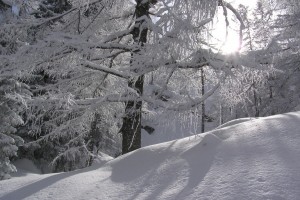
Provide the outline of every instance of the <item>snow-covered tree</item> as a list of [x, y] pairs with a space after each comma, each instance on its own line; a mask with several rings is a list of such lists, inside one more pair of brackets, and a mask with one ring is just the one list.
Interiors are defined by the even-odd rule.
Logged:
[[0, 1], [0, 57], [1, 61], [0, 68], [1, 66], [0, 81], [0, 151], [0, 180], [9, 178], [11, 172], [15, 172], [16, 168], [11, 163], [11, 159], [17, 156], [18, 147], [22, 145], [24, 141], [17, 133], [17, 127], [25, 123], [22, 116], [27, 107], [27, 102], [31, 97], [31, 93], [28, 86], [20, 81], [16, 75], [16, 71], [11, 70], [7, 58], [14, 54], [18, 50], [19, 44], [16, 35], [20, 33], [20, 29], [13, 29], [9, 24], [2, 24], [4, 19], [8, 18], [10, 11], [8, 11], [11, 7], [10, 3]]
[[257, 56], [259, 62], [265, 65], [273, 66], [276, 70], [266, 78], [267, 81], [262, 85], [260, 93], [256, 88], [256, 93], [260, 95], [260, 104], [258, 107], [262, 116], [287, 112], [292, 111], [299, 103], [298, 99], [299, 95], [299, 91], [297, 89], [299, 85], [298, 78], [298, 60], [297, 53], [299, 49], [298, 46], [298, 34], [299, 28], [298, 23], [299, 15], [298, 11], [299, 5], [299, 1], [273, 1], [259, 0], [256, 8], [254, 11], [254, 18], [252, 21], [252, 51], [260, 56]]
[[274, 66], [273, 59], [273, 55], [266, 53], [267, 49], [273, 35], [275, 35], [271, 30], [271, 26], [274, 18], [273, 15], [273, 5], [268, 1], [262, 0], [258, 1], [254, 10], [250, 10], [247, 6], [240, 5], [238, 10], [245, 24], [245, 28], [243, 31], [243, 45], [241, 49], [241, 53], [248, 62], [256, 63], [256, 66], [252, 68], [245, 68], [234, 69], [233, 72], [235, 74], [234, 79], [228, 79], [225, 87], [221, 88], [221, 94], [220, 98], [222, 103], [222, 111], [224, 116], [222, 122], [229, 120], [242, 117], [256, 117], [268, 115], [265, 111], [269, 104], [272, 91], [270, 89], [272, 86], [274, 77], [279, 71]]
[[[92, 106], [74, 106], [74, 99], [95, 97], [105, 91], [105, 85], [109, 85], [110, 81], [104, 74], [83, 73], [78, 69], [74, 70], [72, 57], [77, 55], [67, 46], [62, 45], [57, 42], [57, 46], [48, 43], [44, 39], [50, 33], [58, 31], [63, 27], [67, 28], [64, 33], [73, 32], [78, 35], [77, 23], [74, 29], [72, 11], [81, 13], [78, 20], [83, 23], [82, 33], [86, 30], [104, 9], [108, 9], [111, 2], [100, 4], [101, 0], [88, 4], [72, 1], [66, 10], [53, 12], [51, 16], [43, 15], [46, 11], [37, 7], [24, 15], [16, 17], [11, 13], [12, 4], [8, 4], [1, 26], [2, 41], [1, 46], [1, 57], [4, 62], [1, 63], [1, 79], [5, 69], [8, 75], [30, 86], [33, 98], [27, 102], [27, 108], [21, 117], [25, 123], [17, 128], [17, 134], [23, 137], [26, 143], [22, 146], [20, 154], [47, 165], [54, 160], [53, 170], [57, 171], [74, 169], [84, 167], [90, 164], [93, 157], [98, 150], [103, 151], [112, 155], [118, 154], [117, 122], [113, 120], [114, 110], [118, 110], [118, 106], [108, 107], [104, 102]], [[41, 4], [52, 10], [56, 5], [55, 1], [51, 2], [42, 2]], [[103, 144], [106, 140], [111, 146], [111, 151]], [[96, 138], [94, 128], [98, 130], [98, 138]], [[100, 122], [93, 126], [93, 121]], [[30, 4], [34, 1], [25, 1]], [[89, 10], [89, 16], [86, 15]]]
[[0, 180], [10, 178], [9, 173], [16, 171], [15, 167], [10, 163], [11, 158], [17, 156], [17, 151], [19, 146], [23, 145], [23, 139], [19, 136], [15, 134], [18, 126], [24, 123], [22, 118], [22, 114], [26, 108], [26, 99], [30, 98], [31, 94], [28, 90], [28, 87], [24, 84], [19, 82], [12, 78], [2, 76], [0, 79], [0, 134]]
[[[106, 72], [128, 81], [128, 86], [123, 94], [117, 97], [118, 101], [124, 100], [126, 104], [122, 129], [121, 130], [123, 138], [123, 153], [139, 148], [140, 144], [140, 130], [142, 125], [141, 114], [143, 101], [146, 108], [149, 105], [155, 105], [166, 110], [179, 111], [189, 110], [201, 105], [204, 99], [211, 95], [218, 87], [219, 83], [212, 87], [211, 90], [200, 98], [193, 98], [192, 91], [189, 91], [186, 83], [180, 85], [180, 77], [187, 76], [193, 81], [191, 74], [201, 70], [204, 66], [208, 66], [217, 71], [219, 77], [224, 77], [230, 69], [231, 61], [209, 50], [210, 46], [209, 43], [205, 42], [208, 25], [216, 13], [217, 6], [221, 6], [226, 11], [230, 9], [235, 12], [231, 5], [222, 1], [196, 1], [187, 2], [177, 1], [170, 2], [164, 1], [136, 1], [135, 10], [135, 22], [129, 25], [129, 29], [120, 31], [111, 35], [101, 42], [97, 44], [99, 48], [105, 49], [122, 50], [126, 53], [131, 52], [129, 59], [125, 59], [122, 66], [116, 66], [116, 71], [94, 62], [86, 61], [82, 63], [86, 68]], [[152, 90], [151, 94], [147, 93], [147, 86], [144, 85], [149, 75], [152, 77], [159, 77], [158, 74], [164, 75], [164, 80], [160, 79], [156, 80], [151, 78]], [[128, 38], [128, 35], [132, 35], [133, 42], [129, 43], [119, 42], [119, 38]], [[155, 17], [155, 24], [150, 17], [153, 13]], [[155, 5], [152, 12], [150, 9], [151, 4]], [[240, 16], [236, 13], [239, 20]], [[145, 87], [145, 93], [142, 91]]]
[[293, 110], [300, 104], [299, 99], [300, 92], [299, 89], [300, 84], [299, 80], [300, 70], [299, 66], [300, 58], [299, 60], [300, 40], [299, 34], [300, 26], [299, 20], [300, 18], [300, 11], [299, 13], [300, 4], [298, 1], [290, 0], [285, 1], [278, 1], [277, 4], [280, 9], [276, 12], [278, 17], [272, 27], [276, 34], [270, 44], [268, 49], [270, 54], [274, 56], [274, 66], [282, 71], [274, 78], [272, 89], [273, 97], [271, 102], [270, 107], [273, 107], [272, 113], [276, 114], [277, 113], [287, 112]]
[[[24, 146], [28, 150], [43, 149], [53, 155], [55, 165], [57, 170], [70, 170], [90, 164], [90, 158], [100, 145], [94, 133], [95, 128], [101, 129], [103, 133], [117, 137], [116, 133], [120, 130], [123, 139], [122, 152], [126, 153], [141, 147], [141, 128], [150, 129], [145, 119], [154, 118], [154, 109], [158, 113], [182, 113], [197, 109], [201, 106], [203, 101], [211, 95], [222, 85], [226, 83], [226, 77], [234, 75], [233, 70], [249, 64], [239, 56], [226, 57], [215, 52], [209, 42], [209, 34], [212, 20], [215, 16], [218, 7], [227, 12], [232, 11], [244, 28], [240, 15], [230, 4], [223, 1], [204, 1], [162, 0], [158, 1], [150, 0], [123, 1], [119, 0], [109, 1], [98, 0], [89, 2], [75, 1], [69, 1], [65, 9], [58, 11], [54, 9], [56, 1], [43, 1], [41, 5], [47, 3], [52, 5], [45, 10], [38, 9], [25, 17], [7, 20], [2, 26], [8, 27], [8, 30], [21, 30], [17, 38], [13, 40], [18, 46], [11, 55], [0, 55], [6, 60], [6, 64], [13, 73], [18, 72], [18, 78], [29, 85], [34, 97], [28, 103], [28, 109], [24, 115], [27, 122], [23, 132], [29, 133], [31, 137]], [[204, 67], [213, 74], [215, 80], [211, 80], [206, 93], [200, 93], [194, 92], [200, 89], [199, 78]], [[39, 12], [46, 12], [51, 14], [44, 15]], [[12, 23], [17, 19], [19, 23]]]

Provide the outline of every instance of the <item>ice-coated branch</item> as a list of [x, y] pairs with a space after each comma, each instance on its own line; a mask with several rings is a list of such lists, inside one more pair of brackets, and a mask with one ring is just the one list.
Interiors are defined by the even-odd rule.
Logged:
[[158, 97], [156, 98], [161, 98], [163, 94], [163, 92], [167, 89], [167, 85], [168, 85], [170, 80], [174, 73], [176, 69], [177, 68], [172, 68], [171, 72], [169, 73], [163, 85], [162, 86], [161, 90], [160, 90], [156, 96]]
[[[39, 23], [34, 25], [33, 27], [36, 28], [38, 28], [45, 24], [54, 22], [60, 19], [66, 15], [68, 15], [68, 14], [73, 12], [74, 11], [81, 9], [81, 8], [87, 6], [85, 5], [81, 5], [83, 6], [76, 7], [69, 10], [63, 13], [53, 17], [48, 18], [45, 20]], [[97, 1], [90, 2], [88, 5], [90, 6], [97, 3], [101, 2], [103, 0], [95, 0]]]
[[197, 63], [193, 63], [189, 64], [190, 63], [183, 64], [185, 63], [179, 64], [181, 63], [175, 64], [178, 68], [183, 69], [199, 69], [209, 65], [210, 63], [208, 61], [204, 61], [204, 62]]
[[239, 20], [240, 24], [240, 29], [239, 33], [240, 39], [239, 37], [240, 41], [239, 50], [240, 50], [242, 46], [242, 42], [243, 36], [242, 32], [246, 27], [241, 16], [238, 12], [231, 4], [226, 2], [222, 0], [219, 0], [219, 6], [222, 6], [224, 10], [224, 15], [226, 19], [226, 24], [227, 28], [229, 24], [227, 17], [227, 13], [226, 8], [230, 10], [236, 17]]
[[105, 7], [103, 6], [94, 17], [91, 21], [92, 22], [88, 22], [90, 23], [85, 27], [81, 33], [81, 34], [87, 30], [94, 22], [102, 12], [103, 11]]
[[170, 104], [157, 99], [154, 99], [148, 96], [143, 96], [141, 97], [144, 101], [156, 106], [158, 106], [167, 110], [172, 111], [178, 112], [179, 111], [186, 111], [191, 109], [199, 105], [212, 95], [213, 95], [216, 90], [220, 87], [220, 82], [216, 85], [204, 95], [201, 98], [193, 99], [190, 97], [189, 96], [190, 101], [188, 102], [177, 104], [176, 103], [171, 105]]
[[137, 96], [132, 94], [130, 95], [110, 94], [112, 95], [107, 95], [103, 97], [95, 98], [86, 99], [80, 100], [75, 100], [76, 105], [81, 106], [88, 106], [92, 105], [97, 106], [98, 103], [105, 102], [116, 103], [120, 102], [120, 103], [124, 102], [133, 101], [141, 100], [141, 98]]
[[218, 83], [210, 90], [204, 95], [200, 98], [196, 99], [194, 99], [189, 102], [184, 103], [171, 106], [166, 108], [167, 110], [178, 111], [183, 111], [191, 109], [199, 105], [203, 102], [209, 97], [220, 87], [220, 83]]
[[207, 24], [211, 22], [212, 22], [213, 18], [208, 18], [203, 20], [198, 24], [197, 25], [195, 28], [199, 28], [206, 25]]
[[132, 51], [136, 49], [138, 47], [125, 45], [124, 44], [114, 43], [98, 43], [100, 44], [95, 44], [89, 47], [93, 48], [106, 49], [117, 49], [127, 51]]
[[244, 29], [245, 27], [244, 23], [242, 18], [238, 12], [231, 4], [224, 1], [219, 1], [223, 3], [220, 4], [219, 2], [219, 5], [222, 5], [229, 9], [237, 18], [239, 21], [241, 25], [241, 29]]
[[101, 60], [110, 58], [114, 58], [123, 53], [125, 53], [128, 51], [120, 50], [112, 53], [104, 54], [97, 56], [96, 56], [92, 58], [91, 57], [91, 61]]
[[83, 66], [87, 68], [108, 73], [115, 76], [126, 79], [130, 79], [131, 76], [124, 72], [120, 72], [120, 71], [114, 69], [108, 68], [104, 66], [97, 64], [94, 63], [89, 61], [84, 61], [82, 62], [82, 66]]
[[103, 42], [104, 43], [105, 43], [121, 38], [128, 35], [132, 33], [134, 27], [131, 27], [130, 29], [118, 32], [116, 32], [109, 36], [107, 36]]

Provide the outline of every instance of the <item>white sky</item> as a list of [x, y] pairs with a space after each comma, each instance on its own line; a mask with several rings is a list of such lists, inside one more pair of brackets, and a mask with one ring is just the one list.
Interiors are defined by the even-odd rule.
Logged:
[[[225, 39], [226, 35], [225, 29], [226, 25], [225, 24], [225, 20], [222, 14], [223, 13], [220, 9], [220, 16], [215, 25], [216, 25], [215, 30], [213, 35], [219, 40], [217, 47], [221, 49], [224, 53], [230, 53], [234, 52], [238, 49], [239, 45], [239, 33], [233, 30], [234, 29], [238, 30], [239, 26], [234, 24], [231, 20], [231, 15], [228, 19], [230, 23], [230, 27], [228, 31], [228, 33], [227, 42], [224, 44]], [[232, 4], [236, 9], [240, 3], [244, 5], [249, 6], [250, 9], [253, 9], [255, 7], [257, 0], [232, 0], [227, 2]], [[232, 11], [227, 11], [230, 12]]]
[[253, 8], [256, 4], [257, 0], [235, 0], [231, 1], [227, 1], [229, 2], [233, 4], [233, 5], [237, 5], [241, 4], [251, 7], [249, 8]]

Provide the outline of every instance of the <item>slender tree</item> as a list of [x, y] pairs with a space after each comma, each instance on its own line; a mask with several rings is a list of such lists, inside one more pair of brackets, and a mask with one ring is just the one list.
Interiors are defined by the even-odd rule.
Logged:
[[[201, 132], [204, 133], [205, 131], [205, 121], [206, 117], [205, 106], [205, 101], [203, 101], [201, 107]], [[203, 68], [200, 70], [201, 74], [201, 95], [203, 96], [205, 93], [205, 77], [204, 70]]]
[[[121, 130], [122, 136], [122, 153], [124, 154], [137, 149], [141, 147], [141, 126], [142, 104], [142, 100], [132, 101], [130, 100], [126, 102], [125, 114]], [[150, 4], [154, 5], [157, 1], [149, 1], [137, 0], [136, 2], [135, 15], [136, 19], [132, 33], [133, 40], [135, 45], [143, 47], [147, 41], [148, 31], [148, 22], [146, 22], [151, 20], [149, 14]], [[130, 79], [128, 83], [128, 87], [133, 89], [141, 96], [143, 95], [144, 79], [144, 75], [141, 75]], [[130, 62], [131, 64], [131, 71], [138, 74], [142, 71], [142, 66], [139, 65], [138, 56], [141, 52], [140, 50], [134, 50], [131, 55], [132, 57]]]

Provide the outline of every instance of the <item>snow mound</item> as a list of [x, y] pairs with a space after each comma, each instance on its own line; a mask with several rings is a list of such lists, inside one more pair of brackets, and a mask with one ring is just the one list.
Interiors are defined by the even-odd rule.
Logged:
[[98, 156], [95, 158], [94, 159], [92, 166], [93, 165], [103, 165], [108, 162], [114, 159], [113, 158], [113, 157], [110, 156], [102, 152], [98, 152]]
[[249, 199], [259, 200], [264, 199], [277, 200], [288, 199], [295, 200], [300, 198], [300, 133], [299, 129], [300, 117], [300, 112], [295, 112], [275, 116], [257, 119], [215, 130], [207, 133], [143, 148], [112, 160], [103, 165], [95, 165], [89, 168], [72, 172], [47, 175], [30, 176], [14, 178], [0, 182], [0, 199], [70, 199], [133, 200], [150, 200], [157, 199], [161, 200], [186, 199], [190, 200], [207, 199], [229, 199]]
[[217, 129], [223, 128], [231, 126], [245, 122], [250, 121], [258, 118], [238, 118], [240, 119], [235, 119], [227, 122], [221, 125], [216, 128]]

